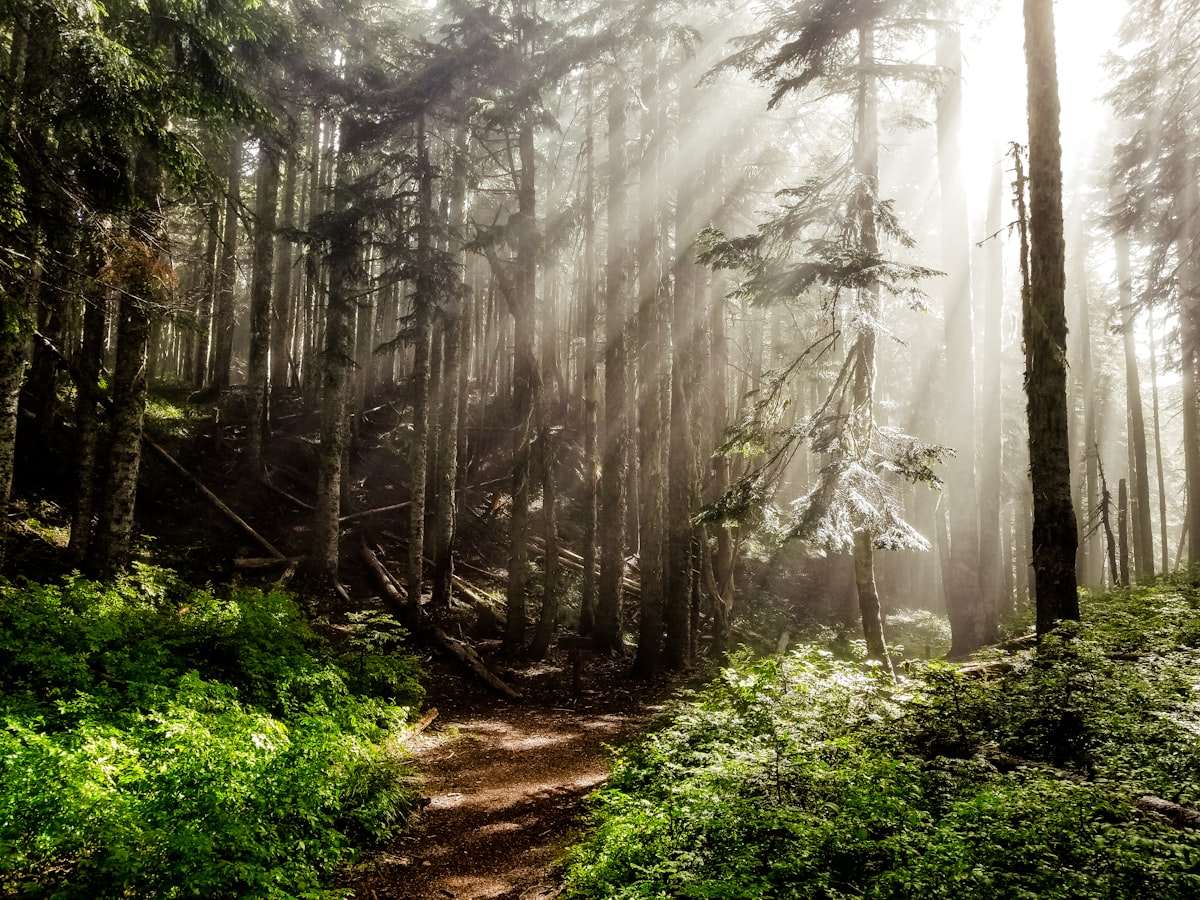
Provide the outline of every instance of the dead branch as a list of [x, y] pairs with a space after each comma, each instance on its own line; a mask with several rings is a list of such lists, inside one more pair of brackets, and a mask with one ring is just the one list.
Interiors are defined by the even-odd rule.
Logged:
[[284, 560], [288, 558], [265, 538], [254, 529], [179, 463], [163, 448], [155, 442], [147, 438], [146, 444], [181, 477], [196, 488], [211, 504], [235, 523], [273, 558]]
[[378, 514], [395, 511], [407, 508], [412, 505], [410, 501], [404, 502], [383, 507], [360, 511], [339, 517], [339, 523], [344, 523]]

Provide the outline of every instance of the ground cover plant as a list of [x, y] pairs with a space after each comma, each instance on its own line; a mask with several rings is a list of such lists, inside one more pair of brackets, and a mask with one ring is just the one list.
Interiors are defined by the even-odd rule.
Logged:
[[395, 739], [421, 696], [416, 665], [396, 647], [403, 633], [392, 621], [376, 616], [355, 621], [336, 649], [314, 632], [290, 596], [237, 587], [220, 592], [189, 588], [164, 571], [142, 568], [113, 584], [99, 584], [73, 576], [56, 585], [0, 585], [0, 895], [35, 898], [326, 898], [340, 895], [328, 885], [335, 868], [393, 832], [411, 809], [414, 787]]
[[809, 644], [776, 658], [736, 658], [711, 685], [679, 704], [660, 728], [620, 753], [614, 777], [593, 800], [591, 836], [568, 859], [566, 896], [573, 898], [780, 898], [1181, 898], [1200, 897], [1200, 836], [1136, 805], [1147, 794], [1190, 807], [1200, 801], [1200, 592], [1190, 579], [1085, 599], [1085, 622], [1024, 650], [962, 668], [939, 662], [908, 661], [898, 684], [860, 657]]

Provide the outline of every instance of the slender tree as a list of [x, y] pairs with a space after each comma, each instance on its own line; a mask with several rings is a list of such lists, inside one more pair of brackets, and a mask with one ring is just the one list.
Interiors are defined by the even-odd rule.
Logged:
[[1028, 402], [1030, 473], [1034, 492], [1033, 559], [1037, 593], [1037, 634], [1046, 635], [1061, 620], [1079, 618], [1075, 571], [1077, 528], [1071, 497], [1066, 397], [1065, 255], [1063, 233], [1061, 147], [1059, 131], [1060, 106], [1057, 73], [1052, 0], [1024, 0], [1024, 12], [1028, 94], [1030, 189], [1030, 290], [1023, 314], [1023, 333], [1026, 350], [1026, 391]]

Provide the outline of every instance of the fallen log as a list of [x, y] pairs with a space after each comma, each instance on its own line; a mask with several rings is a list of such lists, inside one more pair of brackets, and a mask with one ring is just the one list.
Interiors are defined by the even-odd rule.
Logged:
[[407, 597], [400, 585], [394, 579], [367, 544], [364, 537], [361, 546], [362, 557], [383, 589], [391, 607], [407, 621], [410, 611]]
[[435, 706], [425, 713], [411, 728], [411, 733], [415, 735], [423, 732], [437, 718], [439, 711]]
[[431, 626], [431, 633], [441, 645], [464, 664], [473, 673], [496, 691], [514, 701], [523, 699], [521, 694], [513, 689], [488, 669], [474, 648], [470, 645], [451, 637], [438, 626]]
[[1182, 828], [1195, 829], [1200, 828], [1200, 812], [1173, 802], [1155, 796], [1145, 795], [1135, 799], [1134, 804], [1137, 808], [1153, 812], [1165, 817], [1175, 828]]
[[297, 564], [302, 561], [304, 557], [244, 557], [233, 559], [233, 566], [238, 569], [264, 569]]
[[412, 610], [412, 617], [408, 615], [414, 604], [410, 603], [394, 578], [363, 539], [362, 553], [365, 560], [394, 607], [403, 614], [406, 619], [416, 619], [414, 629], [428, 633], [448, 652], [462, 663], [476, 676], [502, 695], [514, 700], [521, 700], [522, 696], [488, 669], [473, 647], [448, 635], [444, 630], [428, 621], [422, 614], [419, 606]]
[[235, 523], [273, 558], [284, 560], [288, 558], [236, 513], [169, 454], [166, 450], [152, 440], [146, 438], [146, 444], [181, 477], [196, 488], [211, 504]]
[[[576, 555], [560, 547], [558, 556], [560, 564], [575, 571], [584, 571], [584, 565], [572, 558]], [[623, 589], [635, 595], [640, 596], [640, 584], [628, 576], [623, 576], [621, 581]], [[529, 547], [537, 553], [543, 556], [545, 555], [545, 549], [540, 537], [534, 536], [529, 539]]]

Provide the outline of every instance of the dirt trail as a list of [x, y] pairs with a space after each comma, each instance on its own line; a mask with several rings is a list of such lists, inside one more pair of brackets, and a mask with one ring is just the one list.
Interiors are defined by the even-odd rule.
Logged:
[[425, 777], [424, 791], [431, 800], [409, 831], [385, 852], [376, 856], [351, 884], [356, 900], [546, 900], [557, 895], [556, 865], [581, 824], [585, 798], [609, 775], [612, 747], [628, 741], [658, 708], [650, 697], [597, 692], [605, 701], [570, 709], [543, 704], [479, 703], [478, 694], [455, 712], [443, 711], [428, 732], [411, 742], [415, 762]]

